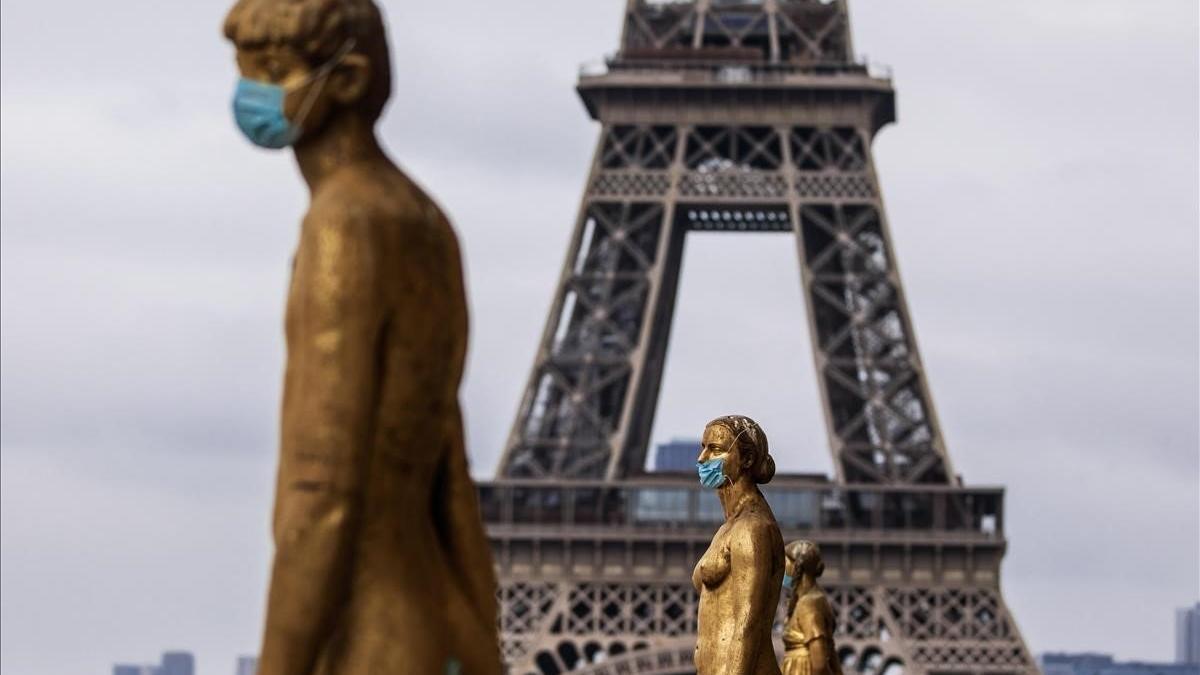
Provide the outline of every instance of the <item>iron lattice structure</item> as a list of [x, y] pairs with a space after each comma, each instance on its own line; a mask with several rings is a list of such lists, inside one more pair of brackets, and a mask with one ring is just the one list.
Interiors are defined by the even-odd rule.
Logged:
[[838, 645], [848, 672], [932, 674], [1037, 672], [1000, 592], [999, 571], [1005, 548], [1001, 489], [964, 487], [956, 476], [940, 432], [904, 297], [870, 148], [876, 132], [895, 118], [892, 82], [854, 59], [845, 0], [671, 1], [628, 0], [621, 49], [602, 69], [582, 73], [577, 91], [602, 128], [576, 226], [535, 364], [495, 481], [480, 486], [481, 502], [501, 579], [501, 630], [506, 660], [515, 673], [692, 673], [696, 600], [689, 574], [722, 517], [714, 495], [697, 489], [694, 477], [647, 475], [644, 468], [665, 359], [687, 232], [794, 232], [829, 440], [838, 473], [832, 480], [781, 476], [765, 489], [788, 540], [803, 537], [820, 542], [828, 560], [825, 580], [840, 617]]

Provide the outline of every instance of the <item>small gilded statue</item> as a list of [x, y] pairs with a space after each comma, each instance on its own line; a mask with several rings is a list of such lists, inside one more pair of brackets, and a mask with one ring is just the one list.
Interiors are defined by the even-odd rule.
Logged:
[[801, 540], [790, 543], [785, 550], [788, 570], [784, 586], [791, 586], [791, 596], [788, 605], [788, 616], [784, 629], [783, 640], [786, 651], [782, 667], [783, 675], [841, 675], [842, 671], [833, 638], [836, 622], [830, 603], [817, 581], [824, 571], [824, 565], [819, 548], [814, 542]]
[[258, 675], [493, 674], [501, 672], [496, 626], [496, 580], [465, 453], [458, 395], [467, 341], [467, 309], [459, 248], [452, 227], [439, 209], [383, 152], [373, 129], [390, 95], [392, 77], [382, 14], [371, 0], [239, 0], [225, 19], [225, 34], [235, 44], [240, 75], [232, 107], [238, 128], [256, 145], [274, 149], [291, 148], [312, 199], [300, 228], [285, 316], [287, 355], [273, 529], [275, 548]]
[[716, 491], [726, 518], [693, 572], [693, 583], [700, 596], [698, 612], [698, 636], [694, 661], [698, 675], [776, 675], [780, 673], [770, 636], [778, 604], [784, 569], [783, 541], [773, 512], [757, 486], [771, 481], [776, 467], [770, 454], [766, 435], [756, 422], [745, 416], [725, 416], [710, 422], [705, 430], [697, 466], [701, 485]]

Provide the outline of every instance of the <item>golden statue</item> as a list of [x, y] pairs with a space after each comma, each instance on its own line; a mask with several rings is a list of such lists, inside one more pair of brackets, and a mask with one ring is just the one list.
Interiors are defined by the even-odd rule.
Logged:
[[467, 310], [459, 249], [452, 227], [435, 203], [388, 159], [375, 137], [374, 126], [390, 94], [389, 54], [383, 19], [371, 0], [239, 0], [226, 18], [225, 33], [235, 45], [241, 74], [233, 104], [237, 124], [252, 142], [268, 148], [292, 147], [312, 200], [301, 225], [286, 313], [287, 360], [282, 409], [281, 442], [273, 528], [275, 548], [259, 675], [500, 673], [495, 575], [466, 459], [458, 395], [467, 339]]
[[802, 540], [790, 543], [785, 550], [788, 568], [787, 585], [792, 586], [783, 638], [786, 652], [782, 669], [784, 675], [841, 675], [842, 671], [833, 638], [836, 622], [831, 606], [817, 581], [824, 571], [824, 565], [819, 548], [814, 542]]
[[742, 416], [725, 416], [710, 422], [705, 430], [697, 466], [702, 485], [716, 490], [726, 518], [693, 572], [693, 583], [700, 596], [698, 612], [698, 636], [694, 661], [698, 675], [776, 675], [780, 672], [772, 644], [771, 631], [778, 604], [784, 568], [782, 538], [773, 513], [757, 486], [771, 481], [776, 470], [764, 432], [752, 419]]

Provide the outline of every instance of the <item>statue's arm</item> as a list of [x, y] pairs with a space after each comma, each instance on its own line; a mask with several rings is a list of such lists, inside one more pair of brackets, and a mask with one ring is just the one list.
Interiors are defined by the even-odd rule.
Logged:
[[366, 223], [347, 219], [344, 213], [331, 221], [310, 222], [305, 226], [297, 256], [293, 281], [288, 363], [274, 527], [275, 551], [259, 675], [308, 675], [328, 638], [335, 618], [348, 593], [352, 535], [356, 524], [378, 394], [377, 375], [374, 368], [384, 313], [376, 275], [375, 258]]
[[808, 597], [799, 602], [796, 610], [799, 627], [808, 640], [809, 661], [813, 675], [831, 675], [835, 672], [833, 668], [833, 659], [837, 658], [833, 650], [833, 632], [835, 627], [831, 608], [826, 598], [822, 594]]
[[[456, 372], [451, 380], [447, 398], [452, 404], [447, 419], [447, 446], [440, 475], [438, 507], [439, 532], [459, 587], [464, 590], [484, 632], [476, 637], [482, 641], [487, 635], [495, 639], [498, 616], [497, 583], [492, 563], [491, 549], [482, 523], [476, 486], [470, 475], [469, 462], [465, 445], [463, 419], [457, 391], [465, 361], [469, 324], [460, 250], [450, 223], [439, 214], [444, 231], [448, 233], [445, 268], [452, 288], [453, 308], [448, 328], [457, 339], [454, 355]], [[499, 645], [495, 644], [497, 666], [499, 665]]]
[[833, 671], [831, 667], [831, 641], [825, 637], [821, 639], [816, 639], [809, 643], [808, 649], [811, 671], [812, 675], [832, 675]]
[[456, 400], [451, 418], [450, 444], [443, 469], [440, 502], [440, 526], [443, 541], [448, 550], [448, 559], [478, 617], [481, 628], [487, 632], [477, 637], [481, 640], [494, 635], [498, 617], [497, 582], [492, 563], [491, 550], [482, 524], [476, 486], [470, 475], [460, 410]]
[[731, 571], [730, 580], [735, 584], [731, 591], [734, 598], [745, 598], [745, 604], [734, 604], [735, 615], [721, 619], [734, 622], [736, 640], [729, 647], [731, 651], [727, 662], [729, 675], [749, 675], [756, 671], [756, 662], [762, 648], [761, 638], [770, 631], [762, 625], [763, 617], [768, 615], [765, 607], [771, 602], [772, 586], [770, 575], [770, 557], [774, 549], [769, 523], [752, 521], [737, 528], [731, 542]]

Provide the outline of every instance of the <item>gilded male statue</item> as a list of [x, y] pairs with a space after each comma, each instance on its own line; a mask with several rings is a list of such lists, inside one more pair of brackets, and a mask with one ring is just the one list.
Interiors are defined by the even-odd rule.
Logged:
[[467, 338], [467, 313], [459, 249], [452, 227], [434, 202], [387, 158], [373, 131], [391, 91], [388, 45], [380, 10], [369, 0], [239, 0], [228, 15], [224, 31], [236, 47], [241, 76], [233, 104], [237, 124], [251, 141], [268, 148], [291, 147], [312, 199], [300, 229], [286, 311], [287, 355], [274, 521], [275, 547], [259, 675], [491, 674], [501, 672], [496, 633], [496, 583], [466, 459], [458, 395]]
[[693, 584], [699, 594], [697, 638], [694, 661], [698, 675], [781, 675], [770, 636], [776, 613], [784, 570], [782, 538], [771, 508], [757, 486], [771, 481], [776, 470], [765, 433], [756, 422], [746, 416], [732, 415], [715, 419], [706, 426], [697, 465], [701, 485], [716, 491], [726, 518], [693, 572]]

